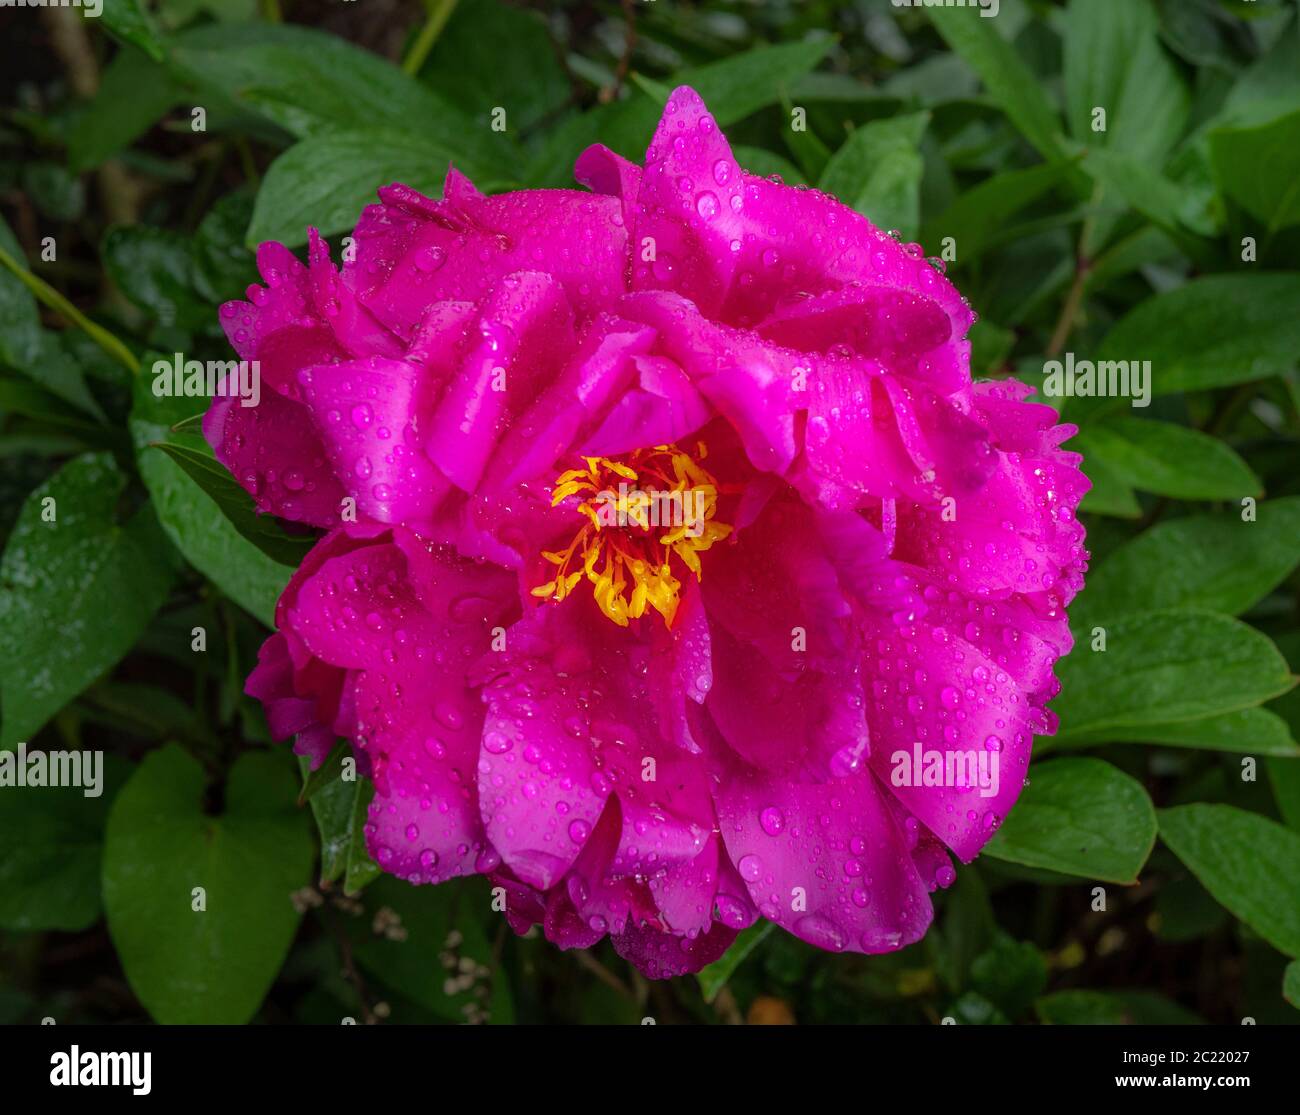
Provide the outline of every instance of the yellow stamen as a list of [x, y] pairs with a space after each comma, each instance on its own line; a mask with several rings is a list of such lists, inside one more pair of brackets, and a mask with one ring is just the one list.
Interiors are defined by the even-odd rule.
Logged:
[[[700, 553], [731, 534], [732, 526], [715, 520], [719, 488], [713, 476], [697, 463], [708, 455], [704, 443], [696, 444], [696, 459], [672, 444], [633, 452], [624, 462], [602, 457], [584, 457], [587, 467], [568, 470], [556, 478], [552, 506], [579, 495], [583, 497], [574, 510], [586, 520], [565, 551], [543, 551], [542, 557], [556, 568], [554, 580], [530, 590], [533, 596], [563, 601], [584, 576], [591, 583], [594, 601], [609, 619], [624, 627], [652, 606], [671, 628], [679, 601], [681, 582], [672, 570], [672, 557], [698, 580], [701, 576]], [[569, 573], [569, 566], [580, 553], [581, 569]]]

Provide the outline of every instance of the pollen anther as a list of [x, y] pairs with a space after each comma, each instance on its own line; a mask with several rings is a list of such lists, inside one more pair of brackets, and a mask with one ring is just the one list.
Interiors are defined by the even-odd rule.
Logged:
[[695, 458], [673, 444], [635, 451], [624, 460], [584, 456], [585, 468], [569, 469], [556, 478], [552, 506], [578, 498], [575, 511], [586, 520], [564, 551], [543, 551], [543, 558], [556, 567], [554, 579], [531, 590], [534, 596], [564, 601], [584, 577], [592, 586], [593, 597], [605, 616], [623, 627], [653, 607], [671, 628], [680, 598], [681, 582], [674, 572], [674, 559], [698, 580], [702, 569], [699, 554], [730, 534], [732, 527], [715, 519], [719, 490], [714, 477], [697, 462], [708, 456], [704, 443], [697, 443]]

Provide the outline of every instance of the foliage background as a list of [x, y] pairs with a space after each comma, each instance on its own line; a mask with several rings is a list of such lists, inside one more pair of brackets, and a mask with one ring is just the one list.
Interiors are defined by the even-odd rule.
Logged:
[[[997, 19], [955, 9], [906, 10], [883, 0], [574, 0], [554, 4], [463, 0], [106, 0], [102, 19], [82, 21], [75, 9], [0, 9], [0, 263], [0, 690], [3, 744], [107, 750], [109, 789], [95, 801], [75, 791], [0, 789], [0, 1021], [468, 1021], [937, 1022], [1297, 1021], [1300, 998], [1300, 700], [1290, 689], [1300, 654], [1300, 271], [1300, 37], [1291, 0], [1002, 0]], [[379, 877], [356, 838], [367, 788], [303, 776], [242, 690], [295, 546], [252, 522], [249, 502], [224, 484], [192, 422], [195, 400], [154, 399], [131, 369], [153, 352], [226, 359], [214, 307], [256, 278], [248, 245], [273, 237], [300, 248], [310, 222], [338, 241], [375, 188], [395, 178], [436, 193], [449, 158], [487, 189], [568, 185], [575, 155], [597, 139], [639, 160], [667, 89], [682, 81], [699, 87], [750, 170], [824, 188], [937, 255], [946, 236], [958, 246], [949, 272], [983, 317], [975, 330], [976, 374], [1039, 380], [1051, 355], [1152, 360], [1156, 397], [1146, 410], [1111, 400], [1067, 400], [1094, 488], [1085, 504], [1094, 571], [1072, 614], [1079, 646], [1062, 668], [1061, 736], [1038, 741], [1029, 789], [987, 852], [939, 897], [935, 927], [923, 942], [890, 957], [831, 956], [757, 928], [702, 977], [648, 985], [607, 948], [574, 955], [508, 933], [477, 879], [430, 890]], [[208, 913], [190, 913], [188, 892], [207, 885]], [[39, 517], [44, 496], [57, 497], [57, 528]], [[1091, 130], [1092, 107], [1107, 108], [1107, 132]], [[505, 134], [488, 125], [494, 107], [508, 110]], [[808, 131], [790, 129], [794, 106], [807, 109]]]

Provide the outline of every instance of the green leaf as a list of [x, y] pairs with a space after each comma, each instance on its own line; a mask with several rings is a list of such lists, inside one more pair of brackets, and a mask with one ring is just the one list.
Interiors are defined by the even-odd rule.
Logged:
[[241, 534], [223, 511], [178, 464], [153, 445], [170, 440], [200, 452], [207, 446], [199, 433], [173, 434], [170, 427], [207, 405], [207, 400], [153, 396], [148, 375], [137, 376], [130, 429], [140, 471], [164, 531], [184, 557], [234, 601], [269, 627], [273, 627], [275, 605], [293, 570], [265, 553]]
[[[472, 175], [509, 177], [519, 155], [511, 137], [479, 126], [429, 88], [382, 58], [323, 31], [288, 24], [270, 25], [262, 22], [206, 26], [181, 33], [172, 52], [173, 65], [211, 90], [266, 117], [299, 138], [335, 131], [409, 132], [431, 148], [454, 153], [457, 165]], [[377, 142], [366, 157], [383, 156], [382, 145]]]
[[406, 133], [384, 132], [373, 128], [362, 131], [341, 131], [305, 139], [277, 158], [268, 169], [257, 197], [246, 239], [250, 247], [267, 240], [278, 240], [291, 247], [306, 243], [308, 226], [316, 226], [325, 237], [354, 228], [362, 207], [374, 200], [377, 188], [399, 181], [421, 191], [439, 196], [452, 155], [449, 149], [432, 140]]
[[662, 87], [658, 100], [662, 105], [673, 87], [689, 84], [705, 102], [719, 127], [725, 127], [743, 119], [759, 109], [777, 102], [795, 81], [816, 67], [835, 43], [829, 36], [791, 43], [761, 47], [675, 74], [670, 84]]
[[[99, 875], [104, 826], [110, 805], [129, 772], [129, 764], [115, 756], [83, 750], [80, 762], [94, 754], [102, 761], [96, 795], [90, 796], [93, 769], [82, 774], [83, 787], [4, 787], [0, 823], [0, 842], [6, 850], [0, 858], [0, 927], [21, 932], [51, 930], [75, 932], [88, 928], [101, 916]], [[0, 761], [17, 760], [21, 753], [7, 753]]]
[[[360, 786], [360, 779], [346, 781], [338, 777], [339, 769], [335, 769], [333, 777], [322, 780], [316, 789], [310, 789], [310, 783], [329, 763], [311, 773], [307, 756], [298, 756], [299, 768], [304, 785], [299, 795], [299, 802], [309, 800], [320, 838], [320, 884], [330, 883], [344, 877], [355, 845], [354, 820], [356, 802]], [[364, 824], [364, 810], [360, 816]]]
[[1218, 121], [1239, 124], [1257, 124], [1294, 111], [1300, 94], [1300, 69], [1297, 65], [1297, 54], [1300, 50], [1300, 27], [1293, 21], [1290, 27], [1277, 36], [1267, 53], [1252, 64], [1230, 89]]
[[967, 984], [971, 967], [975, 959], [989, 948], [997, 931], [997, 927], [986, 886], [975, 865], [960, 865], [955, 883], [946, 890], [942, 902], [942, 928], [932, 927], [930, 933], [938, 947], [935, 967], [946, 988], [953, 993], [960, 992]]
[[967, 991], [954, 1002], [947, 1012], [958, 1025], [967, 1026], [1008, 1025], [1012, 1022], [997, 1006], [984, 996], [975, 991]]
[[194, 236], [191, 247], [195, 285], [209, 305], [244, 298], [248, 285], [260, 281], [254, 255], [245, 244], [245, 233], [252, 218], [254, 199], [249, 192], [241, 190], [227, 195], [218, 201], [203, 218]]
[[995, 243], [998, 234], [1009, 219], [1060, 183], [1065, 175], [1067, 163], [1050, 164], [1044, 163], [1025, 169], [1017, 169], [995, 174], [957, 196], [943, 213], [927, 221], [922, 232], [922, 241], [935, 253], [944, 238], [950, 237], [955, 241], [957, 265], [969, 264]]
[[347, 825], [348, 840], [345, 861], [344, 890], [347, 895], [356, 895], [381, 874], [381, 870], [368, 853], [364, 831], [367, 820], [369, 807], [375, 795], [374, 784], [365, 779], [358, 779], [342, 785], [353, 787]]
[[[7, 268], [0, 268], [0, 364], [7, 364], [12, 368], [23, 368], [38, 356], [40, 339], [40, 317], [30, 291]], [[0, 246], [19, 264], [27, 264], [21, 246], [0, 217]]]
[[817, 185], [820, 190], [835, 195], [848, 204], [861, 193], [880, 160], [890, 152], [898, 150], [913, 150], [918, 146], [930, 119], [930, 112], [920, 112], [886, 119], [871, 121], [853, 129], [846, 140], [833, 155]]
[[[381, 873], [365, 848], [365, 823], [374, 793], [374, 785], [364, 778], [353, 778], [349, 782], [335, 776], [310, 795], [312, 811], [321, 839], [321, 882], [333, 882], [342, 877], [344, 894], [357, 894]], [[298, 765], [305, 784], [309, 779], [307, 760], [299, 756]]]
[[152, 18], [141, 0], [102, 0], [102, 22], [114, 37], [139, 47], [156, 60], [163, 58], [163, 46]]
[[[309, 882], [313, 848], [301, 813], [294, 807], [295, 783], [281, 755], [248, 751], [233, 764], [225, 787], [223, 811], [216, 815], [204, 812], [205, 775], [198, 763], [173, 744], [149, 754], [119, 794], [108, 819], [103, 861], [103, 890], [109, 930], [130, 985], [155, 1020], [164, 1024], [243, 1024], [254, 1015], [282, 965], [300, 920], [290, 896]], [[202, 887], [206, 909], [193, 910], [193, 890]]]
[[1092, 484], [1080, 505], [1080, 509], [1085, 512], [1131, 519], [1140, 518], [1141, 508], [1133, 490], [1118, 471], [1100, 456], [1087, 456], [1081, 468]]
[[[1159, 18], [1149, 0], [1071, 0], [1065, 18], [1063, 72], [1070, 129], [1076, 140], [1094, 146], [1106, 146], [1139, 157], [1147, 165], [1158, 168], [1181, 134], [1188, 118], [1190, 96], [1177, 69], [1164, 50], [1159, 37]], [[1106, 109], [1105, 132], [1093, 131], [1093, 109]]]
[[175, 326], [190, 332], [205, 330], [215, 332], [217, 328], [215, 309], [201, 298], [196, 291], [190, 239], [181, 233], [145, 225], [111, 227], [102, 240], [101, 253], [107, 273], [129, 300], [164, 326]]
[[749, 147], [742, 145], [734, 145], [733, 154], [738, 164], [749, 173], [768, 178], [776, 174], [787, 184], [801, 184], [805, 181], [801, 170], [784, 157], [762, 148]]
[[1160, 837], [1206, 888], [1226, 908], [1277, 949], [1292, 958], [1300, 956], [1300, 835], [1260, 815], [1223, 804], [1189, 804], [1159, 811]]
[[73, 171], [82, 172], [97, 166], [135, 141], [184, 99], [184, 88], [160, 65], [138, 49], [123, 47], [104, 72], [99, 89], [93, 100], [76, 115], [68, 139], [69, 161]]
[[1126, 885], [1134, 883], [1153, 846], [1156, 829], [1155, 811], [1142, 784], [1109, 764], [1093, 758], [1061, 758], [1031, 765], [1029, 780], [1016, 804], [982, 854], [1031, 867]]
[[1274, 713], [1258, 707], [1252, 707], [1194, 720], [1173, 723], [1115, 727], [1090, 733], [1061, 735], [1046, 741], [1043, 749], [1060, 750], [1094, 746], [1106, 743], [1143, 743], [1258, 755], [1300, 756], [1300, 751], [1286, 722]]
[[316, 770], [306, 772], [302, 789], [299, 794], [298, 803], [302, 804], [310, 800], [323, 789], [333, 782], [340, 780], [344, 759], [351, 752], [350, 744], [346, 741], [340, 740]]
[[7, 375], [0, 378], [0, 410], [50, 423], [92, 437], [105, 431], [105, 427], [90, 420], [80, 412], [70, 411], [65, 401], [25, 379], [11, 378]]
[[81, 178], [61, 163], [41, 160], [28, 162], [22, 169], [21, 180], [22, 187], [40, 214], [53, 220], [70, 222], [79, 220], [85, 214], [85, 189]]
[[1107, 148], [1096, 148], [1088, 152], [1084, 165], [1088, 173], [1111, 194], [1159, 227], [1166, 230], [1199, 261], [1210, 262], [1210, 256], [1205, 244], [1187, 237], [1188, 232], [1201, 237], [1212, 236], [1216, 231], [1214, 222], [1202, 207], [1200, 195], [1194, 188], [1168, 179], [1142, 157]]
[[1036, 1000], [1035, 1008], [1040, 1020], [1046, 1024], [1075, 1025], [1194, 1025], [1203, 1023], [1202, 1019], [1179, 1005], [1153, 992], [1133, 991], [1112, 993], [1086, 990], [1068, 990], [1054, 993]]
[[[793, 157], [800, 170], [800, 177], [806, 181], [815, 181], [820, 178], [831, 158], [832, 152], [815, 131], [805, 127], [797, 128], [792, 127], [782, 127], [781, 134], [785, 147]], [[793, 121], [795, 109], [787, 94], [782, 94], [781, 108], [786, 118]]]
[[1087, 457], [1095, 455], [1132, 487], [1161, 495], [1190, 500], [1238, 499], [1261, 494], [1261, 483], [1243, 460], [1223, 441], [1196, 430], [1166, 422], [1121, 416], [1086, 425], [1077, 437], [1073, 447]]
[[1300, 497], [1289, 497], [1257, 504], [1255, 521], [1244, 521], [1239, 512], [1193, 516], [1160, 523], [1113, 551], [1088, 577], [1086, 587], [1072, 606], [1072, 616], [1083, 626], [1090, 625], [1084, 620], [1176, 607], [1197, 607], [1233, 615], [1241, 614], [1269, 594], [1300, 562]]
[[1155, 725], [1194, 720], [1256, 705], [1289, 690], [1294, 682], [1284, 658], [1266, 636], [1236, 619], [1197, 609], [1177, 609], [1115, 618], [1105, 625], [1105, 651], [1093, 651], [1091, 632], [1078, 632], [1075, 650], [1058, 665], [1058, 677], [1063, 688], [1051, 706], [1060, 718], [1062, 735], [1081, 736], [1111, 729]]
[[712, 1003], [739, 966], [773, 930], [775, 924], [762, 919], [739, 933], [731, 945], [718, 960], [702, 968], [697, 974], [702, 994], [706, 1002]]
[[1283, 986], [1283, 997], [1294, 1007], [1300, 1010], [1300, 961], [1292, 961], [1285, 970]]
[[819, 189], [836, 196], [883, 228], [899, 230], [906, 239], [916, 235], [919, 218], [919, 188], [924, 167], [918, 148], [930, 117], [929, 113], [923, 112], [870, 122], [853, 129], [845, 143], [832, 156], [819, 181]]
[[972, 989], [996, 1005], [1010, 1018], [1017, 1018], [1026, 1011], [1043, 990], [1047, 982], [1047, 966], [1044, 957], [1032, 943], [1017, 941], [1008, 934], [999, 932], [990, 947], [973, 961], [970, 973]]
[[925, 164], [919, 151], [895, 150], [885, 154], [853, 204], [853, 208], [866, 216], [881, 228], [898, 232], [903, 240], [911, 241], [918, 235], [920, 220], [920, 205], [919, 190]]
[[297, 568], [315, 540], [314, 536], [297, 536], [288, 534], [277, 525], [273, 516], [261, 514], [248, 494], [210, 452], [172, 442], [159, 442], [152, 445], [178, 464], [185, 472], [216, 504], [239, 533], [269, 557], [289, 567]]
[[[102, 411], [87, 387], [81, 371], [62, 349], [53, 335], [42, 329], [35, 299], [22, 281], [7, 268], [0, 266], [0, 364], [14, 368], [43, 389], [74, 405], [80, 410], [103, 420]], [[0, 248], [20, 266], [27, 264], [21, 247], [4, 221], [0, 217]]]
[[987, 319], [980, 318], [969, 328], [967, 337], [971, 344], [971, 366], [975, 375], [998, 370], [1005, 365], [1017, 339], [1013, 331], [1004, 328]]
[[457, 5], [420, 71], [420, 79], [451, 104], [473, 115], [477, 126], [488, 128], [492, 111], [498, 107], [506, 109], [507, 130], [517, 133], [536, 127], [567, 102], [572, 94], [569, 81], [553, 44], [542, 13], [522, 10], [494, 0]]
[[931, 7], [926, 12], [942, 37], [978, 74], [991, 97], [1026, 139], [1051, 163], [1065, 163], [1066, 153], [1058, 117], [1043, 88], [1015, 49], [995, 28], [996, 19], [985, 18], [976, 9]]
[[127, 681], [104, 681], [88, 691], [78, 709], [88, 720], [108, 723], [113, 727], [143, 735], [152, 742], [161, 739], [185, 744], [194, 752], [213, 754], [219, 752], [221, 744], [213, 725], [205, 715], [176, 693], [159, 686]]
[[1300, 761], [1284, 758], [1275, 758], [1266, 760], [1270, 782], [1279, 812], [1286, 824], [1294, 830], [1300, 831]]
[[31, 738], [56, 712], [127, 653], [168, 595], [173, 575], [167, 543], [150, 508], [141, 508], [120, 525], [114, 514], [127, 480], [108, 453], [93, 453], [76, 458], [27, 497], [0, 561], [0, 693], [3, 699], [2, 748]]
[[1270, 234], [1300, 223], [1300, 114], [1300, 110], [1255, 128], [1227, 129], [1214, 132], [1209, 136], [1210, 155], [1216, 179], [1223, 193], [1262, 223]]
[[[1244, 20], [1238, 20], [1215, 0], [1192, 0], [1188, 3], [1161, 6], [1161, 32], [1170, 48], [1193, 65], [1233, 73], [1240, 69], [1242, 62], [1250, 58], [1252, 52], [1247, 49], [1251, 37]], [[1241, 8], [1241, 15], [1246, 16], [1247, 9]]]
[[[1157, 396], [1241, 383], [1289, 372], [1295, 365], [1295, 353], [1300, 350], [1300, 316], [1293, 311], [1300, 302], [1300, 274], [1290, 272], [1206, 276], [1146, 300], [1120, 320], [1104, 337], [1097, 355], [1098, 360], [1150, 360], [1153, 370], [1152, 393]], [[1105, 405], [1118, 405], [1116, 400], [1104, 400]]]

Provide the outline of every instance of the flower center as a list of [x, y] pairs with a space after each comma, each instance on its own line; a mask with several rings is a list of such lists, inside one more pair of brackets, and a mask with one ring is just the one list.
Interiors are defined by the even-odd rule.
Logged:
[[534, 596], [564, 600], [584, 576], [592, 584], [594, 600], [609, 619], [623, 627], [653, 606], [670, 628], [678, 605], [681, 582], [673, 572], [674, 558], [699, 580], [701, 573], [699, 554], [730, 534], [733, 527], [715, 520], [718, 490], [714, 477], [699, 464], [708, 454], [703, 442], [697, 444], [695, 458], [673, 444], [635, 451], [620, 461], [602, 457], [583, 457], [587, 467], [565, 471], [557, 478], [552, 506], [580, 496], [575, 510], [587, 519], [565, 551], [544, 551], [542, 556], [556, 567], [555, 579], [531, 590]]

